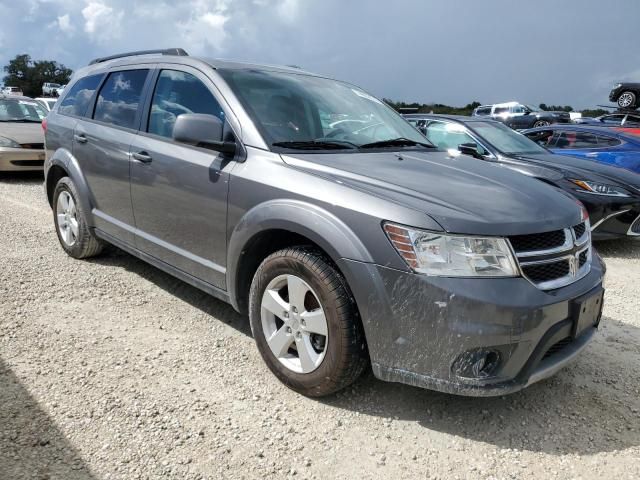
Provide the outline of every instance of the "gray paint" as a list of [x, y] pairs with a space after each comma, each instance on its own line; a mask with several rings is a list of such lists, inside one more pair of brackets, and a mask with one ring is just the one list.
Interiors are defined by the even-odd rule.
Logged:
[[[523, 278], [490, 280], [436, 278], [412, 273], [385, 236], [381, 222], [388, 221], [434, 231], [503, 236], [553, 230], [580, 223], [581, 213], [574, 200], [556, 189], [517, 173], [463, 157], [455, 158], [443, 153], [418, 151], [282, 155], [269, 151], [250, 118], [213, 68], [254, 68], [236, 64], [205, 62], [191, 57], [169, 58], [144, 57], [115, 60], [83, 69], [75, 77], [117, 68], [182, 66], [203, 76], [219, 100], [241, 148], [234, 158], [137, 132], [109, 127], [87, 119], [63, 117], [55, 109], [50, 115], [47, 136], [47, 174], [52, 164], [65, 166], [91, 210], [97, 235], [239, 308], [239, 297], [249, 286], [238, 282], [239, 261], [252, 252], [245, 247], [259, 233], [275, 229], [301, 234], [324, 249], [341, 270], [353, 292], [364, 326], [375, 373], [385, 379], [411, 383], [415, 375], [438, 379], [430, 388], [447, 383], [464, 393], [466, 385], [451, 382], [450, 359], [467, 347], [505, 344], [508, 356], [499, 381], [516, 375], [542, 332], [555, 322], [567, 320], [570, 300], [600, 286], [603, 268], [596, 257], [589, 275], [576, 283], [551, 293], [539, 290]], [[88, 141], [77, 147], [70, 132], [84, 133]], [[145, 152], [152, 162], [138, 162], [128, 154]], [[490, 391], [495, 380], [480, 385]], [[143, 97], [149, 105], [149, 83]]]

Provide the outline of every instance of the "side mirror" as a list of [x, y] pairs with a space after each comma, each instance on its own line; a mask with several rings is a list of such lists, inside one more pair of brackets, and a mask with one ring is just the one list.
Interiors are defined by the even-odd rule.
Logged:
[[203, 147], [229, 155], [235, 154], [236, 146], [235, 142], [227, 142], [223, 141], [223, 122], [218, 118], [212, 115], [204, 114], [182, 114], [178, 116], [174, 125], [172, 137], [175, 141], [191, 145]]
[[482, 159], [485, 153], [483, 148], [474, 143], [465, 143], [458, 146], [458, 150], [463, 154], [472, 156], [476, 158]]

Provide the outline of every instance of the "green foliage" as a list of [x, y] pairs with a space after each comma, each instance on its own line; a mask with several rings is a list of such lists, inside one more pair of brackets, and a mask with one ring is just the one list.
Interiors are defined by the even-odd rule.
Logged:
[[416, 102], [412, 103], [398, 102], [388, 99], [383, 99], [383, 101], [396, 110], [403, 113], [429, 113], [455, 115], [463, 115], [470, 116], [474, 109], [480, 106], [480, 102], [475, 101], [463, 107], [454, 107], [442, 104], [420, 104]]
[[542, 102], [539, 106], [539, 108], [543, 111], [557, 111], [570, 112], [574, 111], [573, 107], [566, 105], [567, 106], [553, 105], [547, 105], [543, 103]]
[[598, 117], [612, 112], [602, 109], [588, 109], [582, 111], [582, 116], [585, 117]]
[[36, 97], [42, 95], [42, 85], [46, 82], [63, 84], [67, 84], [72, 74], [72, 70], [55, 61], [47, 60], [41, 60], [33, 61], [28, 54], [21, 54], [10, 60], [9, 64], [4, 66], [5, 75], [3, 80], [5, 86], [13, 86], [20, 87], [23, 92], [26, 96]]

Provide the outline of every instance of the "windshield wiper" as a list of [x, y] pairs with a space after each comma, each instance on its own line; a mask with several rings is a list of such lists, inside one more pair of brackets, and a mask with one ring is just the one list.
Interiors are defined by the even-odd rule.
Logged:
[[285, 141], [272, 143], [272, 146], [294, 149], [305, 150], [327, 150], [350, 149], [358, 148], [356, 145], [349, 142], [335, 141], [320, 141], [312, 140], [310, 141]]
[[420, 142], [408, 139], [403, 137], [398, 137], [400, 138], [389, 139], [370, 143], [361, 145], [360, 148], [376, 148], [393, 147], [414, 146], [418, 145], [422, 146], [426, 148], [437, 148], [429, 143], [424, 142]]

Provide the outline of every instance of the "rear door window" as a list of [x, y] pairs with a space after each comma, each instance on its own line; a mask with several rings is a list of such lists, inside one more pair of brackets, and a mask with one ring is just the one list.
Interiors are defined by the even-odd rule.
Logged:
[[498, 115], [506, 113], [509, 113], [510, 109], [509, 107], [496, 107], [494, 110], [494, 115]]
[[598, 139], [596, 135], [585, 132], [574, 132], [571, 131], [567, 132], [560, 132], [554, 147], [560, 149], [587, 149], [598, 148]]
[[116, 126], [133, 129], [137, 128], [138, 113], [140, 108], [140, 101], [145, 82], [150, 70], [133, 70], [112, 72], [107, 79], [102, 87], [98, 96], [93, 117], [95, 120], [107, 123]]
[[104, 75], [100, 74], [85, 77], [80, 79], [71, 87], [62, 100], [58, 109], [58, 113], [65, 115], [80, 116], [85, 116], [90, 103], [95, 91]]
[[599, 135], [597, 137], [598, 142], [598, 146], [602, 148], [616, 146], [620, 145], [622, 142], [618, 139], [614, 137], [611, 137]]

